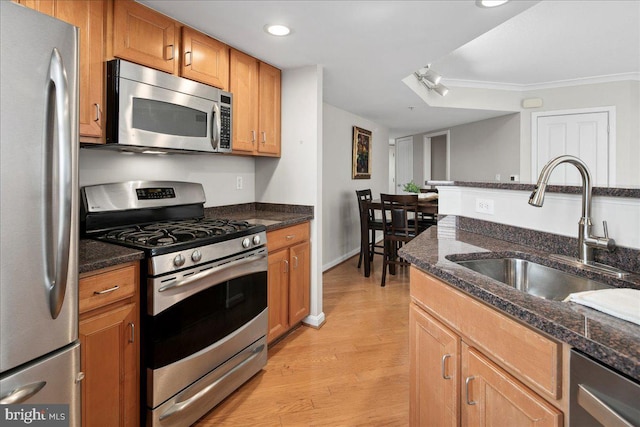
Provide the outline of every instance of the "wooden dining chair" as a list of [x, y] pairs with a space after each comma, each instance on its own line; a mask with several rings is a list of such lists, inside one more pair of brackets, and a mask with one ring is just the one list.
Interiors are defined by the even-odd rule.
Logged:
[[364, 253], [365, 245], [369, 245], [369, 252], [370, 256], [368, 262], [372, 262], [374, 254], [384, 255], [383, 248], [383, 244], [376, 244], [376, 232], [378, 231], [383, 232], [383, 224], [381, 219], [376, 219], [374, 210], [366, 204], [372, 200], [372, 193], [370, 189], [366, 189], [364, 190], [356, 190], [358, 202], [360, 217], [361, 241], [359, 258], [357, 267], [360, 268], [362, 263]]
[[390, 270], [391, 274], [395, 274], [395, 266], [407, 266], [410, 264], [403, 259], [398, 257], [397, 251], [405, 243], [410, 241], [419, 234], [418, 207], [418, 200], [417, 195], [403, 195], [381, 194], [384, 245], [383, 266], [381, 286], [385, 287], [387, 269], [391, 266]]

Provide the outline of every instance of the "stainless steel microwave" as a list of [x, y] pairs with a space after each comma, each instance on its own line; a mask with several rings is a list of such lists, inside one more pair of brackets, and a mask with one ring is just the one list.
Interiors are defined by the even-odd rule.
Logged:
[[230, 152], [232, 148], [232, 94], [213, 87], [119, 59], [107, 61], [107, 102], [106, 145], [127, 151], [148, 152]]

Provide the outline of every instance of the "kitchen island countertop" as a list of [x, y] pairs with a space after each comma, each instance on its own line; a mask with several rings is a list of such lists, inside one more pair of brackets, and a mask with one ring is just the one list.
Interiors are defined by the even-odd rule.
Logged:
[[[476, 259], [481, 257], [512, 256], [521, 256], [546, 265], [570, 271], [571, 265], [567, 268], [549, 257], [548, 253], [525, 246], [461, 230], [456, 227], [455, 218], [443, 217], [436, 227], [431, 227], [401, 249], [400, 254], [415, 266], [466, 293], [526, 324], [593, 357], [640, 382], [640, 326], [574, 303], [546, 300], [517, 290], [459, 265], [452, 260]], [[596, 277], [592, 274], [587, 275], [615, 286], [640, 289], [640, 275], [634, 274], [624, 280]]]

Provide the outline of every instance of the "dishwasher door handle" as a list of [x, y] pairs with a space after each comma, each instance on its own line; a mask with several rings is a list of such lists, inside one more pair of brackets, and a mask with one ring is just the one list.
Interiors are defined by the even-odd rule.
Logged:
[[577, 402], [583, 408], [594, 418], [603, 425], [607, 427], [633, 427], [633, 424], [630, 423], [617, 413], [583, 384], [578, 384]]

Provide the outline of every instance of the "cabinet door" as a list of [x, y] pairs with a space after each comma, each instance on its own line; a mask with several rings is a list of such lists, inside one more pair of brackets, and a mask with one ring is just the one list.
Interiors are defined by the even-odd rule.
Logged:
[[195, 30], [188, 27], [182, 27], [182, 51], [181, 76], [187, 78], [225, 90], [228, 90], [229, 84], [229, 49], [227, 45]]
[[258, 75], [258, 61], [254, 58], [241, 52], [231, 49], [230, 54], [230, 90], [233, 94], [233, 151], [245, 154], [250, 154], [257, 150], [256, 146], [258, 127], [258, 98], [259, 94], [258, 89], [259, 82]]
[[415, 305], [411, 303], [409, 312], [410, 347], [410, 426], [417, 426], [435, 425], [440, 426], [458, 426], [460, 394], [459, 370], [460, 356], [460, 338], [453, 332]]
[[299, 322], [310, 313], [310, 243], [307, 241], [291, 247], [290, 252], [289, 298], [289, 324], [294, 325]]
[[82, 425], [91, 426], [105, 425], [114, 426], [135, 426], [139, 424], [138, 349], [135, 333], [137, 314], [136, 304], [128, 304], [80, 321], [81, 368], [85, 375], [82, 388]]
[[289, 267], [289, 249], [285, 249], [268, 254], [268, 327], [267, 342], [270, 342], [287, 331], [289, 327], [288, 318], [288, 289]]
[[46, 14], [51, 16], [55, 16], [55, 0], [17, 0], [17, 4], [18, 3], [30, 8]]
[[101, 0], [58, 0], [56, 4], [56, 17], [80, 28], [80, 68], [79, 72], [80, 78], [79, 96], [80, 100], [79, 109], [79, 132], [81, 136], [87, 136], [101, 138], [103, 134], [104, 82], [104, 27], [105, 3]]
[[259, 113], [259, 138], [258, 151], [262, 154], [266, 154], [280, 157], [281, 149], [281, 75], [280, 70], [265, 63], [259, 63], [259, 102], [260, 106]]
[[115, 0], [114, 5], [113, 44], [113, 56], [144, 65], [173, 74], [177, 74], [177, 58], [179, 54], [178, 50], [176, 24], [173, 20], [142, 5], [131, 0]]
[[475, 349], [463, 343], [462, 354], [462, 374], [465, 381], [465, 387], [462, 406], [462, 425], [469, 426], [495, 426], [499, 425], [520, 426], [550, 426], [559, 427], [563, 425], [563, 417], [562, 413], [486, 358]]

